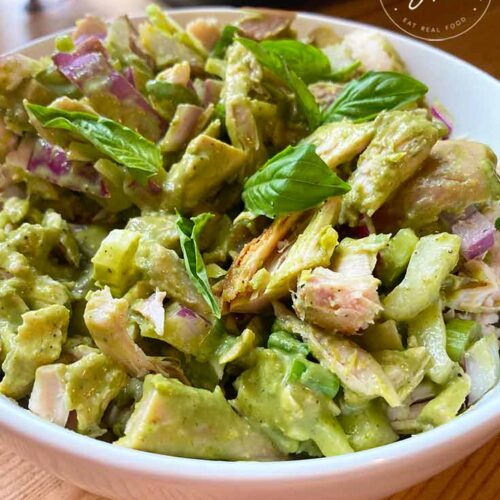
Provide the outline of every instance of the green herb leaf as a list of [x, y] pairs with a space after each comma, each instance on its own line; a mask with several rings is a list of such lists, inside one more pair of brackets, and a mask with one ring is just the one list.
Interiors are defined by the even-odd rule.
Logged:
[[238, 31], [238, 27], [231, 25], [226, 25], [223, 29], [219, 38], [216, 43], [211, 55], [216, 58], [224, 59], [227, 49], [233, 42], [236, 34]]
[[128, 169], [133, 177], [142, 182], [149, 177], [159, 172], [163, 167], [161, 152], [156, 145], [134, 131], [110, 119], [81, 112], [74, 112], [56, 108], [27, 103], [25, 105], [28, 112], [44, 127], [65, 130], [81, 137], [91, 143], [95, 148], [115, 161]]
[[498, 217], [495, 221], [495, 226], [496, 230], [500, 231], [500, 217]]
[[324, 52], [310, 44], [306, 44], [296, 40], [291, 40], [284, 39], [280, 40], [265, 40], [260, 42], [260, 46], [270, 53], [282, 58], [288, 67], [293, 72], [306, 83], [311, 83], [323, 79], [327, 79], [331, 72], [331, 67], [329, 59]]
[[304, 82], [292, 69], [290, 69], [284, 59], [277, 52], [269, 52], [262, 44], [246, 38], [239, 37], [235, 39], [253, 53], [259, 63], [281, 79], [294, 94], [299, 112], [303, 115], [307, 122], [310, 130], [314, 130], [320, 124], [321, 118], [321, 114], [318, 106], [313, 96]]
[[393, 72], [368, 72], [360, 78], [349, 83], [344, 89], [329, 109], [325, 112], [323, 120], [326, 123], [340, 120], [346, 118], [359, 122], [369, 120], [373, 118], [382, 111], [396, 109], [413, 102], [425, 95], [429, 89], [423, 83], [405, 74]]
[[271, 218], [296, 211], [302, 211], [316, 206], [329, 197], [344, 194], [350, 190], [350, 186], [336, 175], [315, 152], [315, 147], [310, 144], [304, 143], [294, 147], [289, 146], [266, 162], [263, 166], [245, 182], [242, 197], [247, 210], [260, 215], [265, 215]]
[[177, 228], [186, 269], [190, 278], [199, 292], [210, 307], [215, 317], [219, 319], [221, 315], [219, 304], [212, 292], [204, 263], [198, 245], [197, 240], [201, 231], [205, 225], [214, 215], [210, 213], [205, 213], [189, 219], [183, 217], [177, 212]]

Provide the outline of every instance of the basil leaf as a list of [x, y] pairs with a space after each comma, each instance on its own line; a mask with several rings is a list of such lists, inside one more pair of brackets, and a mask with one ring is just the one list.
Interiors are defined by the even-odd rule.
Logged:
[[500, 217], [499, 217], [497, 218], [496, 218], [495, 222], [495, 226], [496, 230], [500, 231]]
[[227, 49], [233, 42], [235, 36], [238, 31], [238, 27], [231, 25], [226, 25], [223, 29], [219, 38], [217, 41], [215, 46], [212, 51], [212, 56], [216, 58], [224, 59]]
[[425, 95], [429, 89], [423, 83], [405, 74], [393, 72], [368, 72], [360, 78], [349, 83], [344, 89], [329, 109], [325, 112], [323, 121], [326, 123], [348, 118], [358, 122], [372, 119], [382, 111], [396, 109], [415, 101]]
[[310, 130], [317, 128], [321, 120], [321, 114], [318, 106], [313, 96], [302, 79], [291, 69], [288, 66], [285, 61], [277, 52], [268, 52], [262, 44], [246, 38], [238, 37], [236, 40], [253, 53], [259, 63], [273, 73], [285, 83], [295, 96], [297, 107], [300, 112], [305, 118], [308, 124]]
[[25, 106], [27, 110], [43, 127], [66, 130], [83, 138], [92, 144], [97, 150], [106, 155], [116, 162], [126, 167], [134, 178], [141, 182], [159, 172], [164, 167], [161, 153], [157, 146], [139, 134], [115, 121], [99, 116], [92, 115], [87, 113], [68, 111], [61, 109], [26, 103]]
[[265, 40], [260, 42], [260, 46], [268, 52], [281, 57], [289, 68], [293, 72], [306, 83], [312, 83], [321, 79], [327, 79], [331, 72], [331, 66], [328, 57], [319, 49], [309, 44], [306, 44], [296, 40]]
[[178, 212], [176, 222], [185, 266], [188, 274], [191, 280], [204, 299], [210, 307], [215, 317], [219, 319], [221, 315], [219, 304], [212, 292], [206, 270], [198, 245], [197, 240], [201, 231], [205, 225], [214, 215], [210, 213], [205, 213], [189, 219], [182, 217]]
[[350, 186], [338, 177], [315, 152], [315, 147], [310, 144], [304, 143], [295, 147], [289, 146], [269, 160], [254, 174], [245, 182], [242, 197], [247, 210], [260, 215], [265, 215], [271, 218], [296, 211], [302, 211], [316, 206], [328, 197], [344, 194], [350, 190]]

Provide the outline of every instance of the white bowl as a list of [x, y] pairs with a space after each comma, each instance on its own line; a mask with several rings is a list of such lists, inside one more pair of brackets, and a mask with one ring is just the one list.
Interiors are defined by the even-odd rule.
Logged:
[[[0, 397], [0, 430], [4, 445], [53, 474], [82, 488], [107, 497], [123, 499], [217, 500], [289, 499], [370, 499], [381, 498], [419, 482], [441, 471], [480, 447], [498, 431], [500, 426], [500, 386], [498, 386], [469, 411], [437, 429], [383, 447], [338, 457], [272, 463], [211, 461], [171, 457], [125, 449], [91, 439], [43, 421], [5, 397]], [[500, 147], [500, 85], [495, 79], [459, 59], [409, 38], [389, 32], [384, 32], [400, 53], [412, 74], [430, 86], [430, 100], [439, 99], [453, 114], [455, 136], [466, 135], [488, 144], [499, 154]], [[371, 29], [353, 22], [310, 14], [299, 14], [296, 25], [302, 34], [321, 24], [329, 25], [342, 34], [354, 28]], [[182, 23], [199, 16], [216, 16], [223, 22], [230, 22], [238, 16], [238, 11], [226, 8], [172, 10], [172, 16]], [[34, 57], [50, 54], [55, 34], [29, 44], [18, 51]]]

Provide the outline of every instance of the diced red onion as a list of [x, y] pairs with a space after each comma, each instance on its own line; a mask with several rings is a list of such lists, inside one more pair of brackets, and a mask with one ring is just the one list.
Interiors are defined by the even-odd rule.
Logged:
[[362, 238], [366, 237], [370, 235], [370, 233], [369, 229], [367, 225], [362, 225], [354, 228], [352, 228], [352, 232], [353, 232], [356, 238]]
[[146, 319], [150, 321], [158, 335], [163, 335], [165, 316], [165, 311], [163, 305], [163, 301], [167, 293], [157, 290], [152, 295], [135, 306], [135, 309], [143, 315]]
[[495, 226], [486, 217], [476, 210], [472, 215], [453, 224], [451, 229], [453, 233], [458, 235], [462, 238], [461, 249], [462, 254], [467, 260], [475, 258], [482, 255], [494, 245]]
[[219, 80], [209, 79], [205, 79], [201, 91], [200, 99], [204, 107], [208, 106], [210, 104], [218, 104], [222, 90], [223, 82]]
[[193, 137], [200, 119], [204, 111], [201, 107], [189, 104], [183, 104], [178, 106], [176, 114], [170, 125], [170, 126], [162, 143], [162, 149], [167, 152], [172, 152], [177, 151]]
[[112, 98], [119, 99], [120, 105], [135, 115], [139, 108], [144, 114], [144, 122], [149, 131], [152, 123], [157, 125], [155, 136], [149, 139], [158, 140], [163, 134], [166, 128], [166, 123], [150, 105], [144, 97], [124, 76], [116, 71], [109, 63], [105, 49], [100, 41], [94, 38], [86, 40], [74, 53], [58, 53], [53, 56], [54, 63], [65, 77], [72, 83], [81, 90], [83, 94], [90, 98], [92, 103], [92, 96], [97, 95], [101, 97], [107, 94]]
[[445, 125], [448, 129], [448, 135], [444, 138], [448, 139], [451, 134], [453, 130], [453, 126], [450, 120], [443, 114], [434, 106], [430, 108], [432, 116], [444, 123]]
[[58, 146], [52, 145], [42, 139], [38, 139], [35, 144], [31, 156], [27, 165], [27, 170], [36, 176], [44, 179], [54, 184], [74, 191], [83, 192], [103, 198], [108, 198], [110, 194], [103, 180], [100, 175], [93, 167], [91, 163], [72, 161], [70, 160], [63, 149]]
[[185, 352], [192, 353], [191, 349], [196, 346], [200, 345], [206, 337], [211, 328], [211, 323], [201, 316], [195, 313], [192, 309], [175, 302], [168, 305], [165, 311], [165, 332], [175, 332], [179, 340], [178, 344], [173, 345]]
[[133, 86], [135, 87], [135, 79], [133, 71], [131, 67], [126, 67], [123, 71], [123, 75], [128, 82]]
[[192, 318], [196, 318], [197, 316], [197, 314], [189, 308], [182, 306], [181, 305], [177, 312], [177, 316], [184, 318], [188, 317]]

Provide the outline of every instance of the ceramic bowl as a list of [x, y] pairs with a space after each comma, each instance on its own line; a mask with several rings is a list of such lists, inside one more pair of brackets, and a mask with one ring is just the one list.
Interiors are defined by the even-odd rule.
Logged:
[[[480, 447], [500, 429], [500, 385], [471, 409], [451, 422], [431, 431], [382, 447], [343, 456], [296, 461], [267, 463], [211, 461], [164, 456], [121, 448], [82, 436], [42, 420], [5, 397], [0, 397], [0, 435], [4, 445], [49, 472], [84, 489], [109, 498], [127, 499], [206, 500], [268, 500], [282, 498], [289, 500], [375, 499], [383, 497], [422, 481], [448, 467]], [[453, 114], [454, 136], [469, 136], [490, 145], [498, 155], [500, 148], [500, 85], [495, 79], [467, 63], [418, 41], [389, 32], [383, 32], [399, 52], [412, 74], [430, 86], [429, 100], [437, 99]], [[332, 26], [340, 35], [356, 28], [371, 30], [369, 26], [335, 18], [300, 13], [295, 24], [301, 34], [321, 25]], [[172, 16], [182, 24], [198, 16], [217, 17], [223, 23], [231, 22], [239, 16], [238, 10], [225, 8], [201, 8], [172, 11]], [[33, 57], [51, 54], [55, 35], [32, 42], [18, 51]]]

